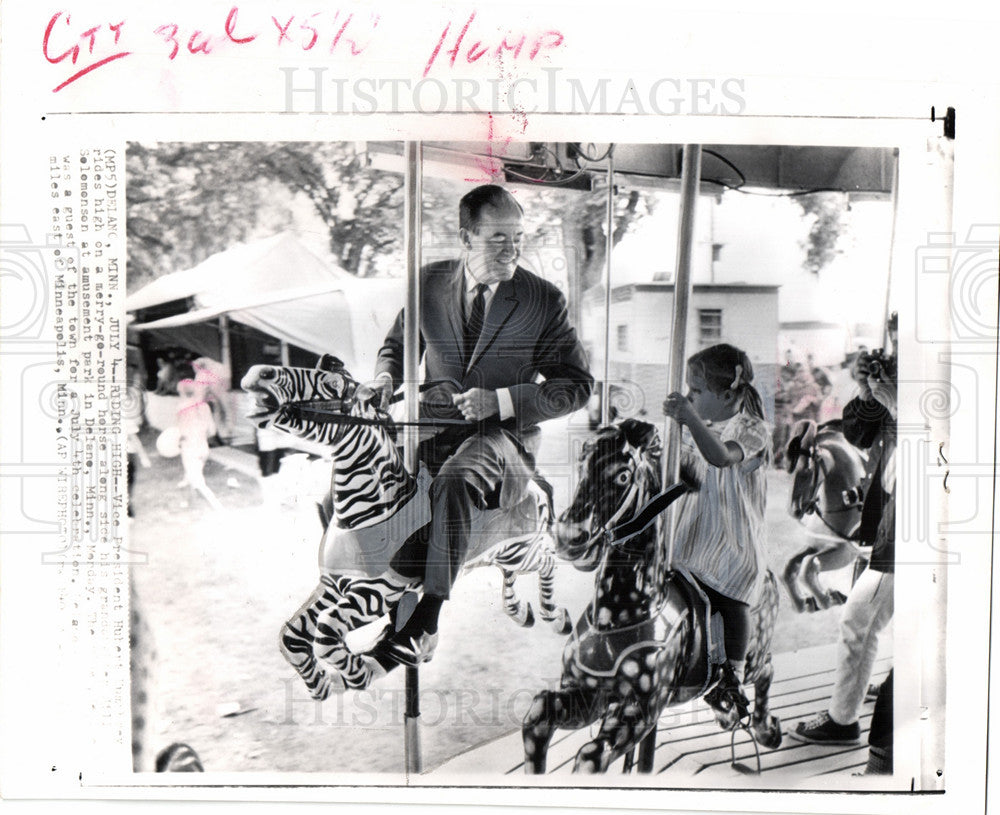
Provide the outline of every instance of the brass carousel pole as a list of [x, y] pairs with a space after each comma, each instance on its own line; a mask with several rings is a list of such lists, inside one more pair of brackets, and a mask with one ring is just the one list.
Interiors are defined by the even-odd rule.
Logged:
[[[422, 151], [420, 142], [407, 141], [405, 145], [405, 159], [404, 240], [406, 263], [407, 285], [404, 313], [404, 403], [407, 425], [404, 429], [404, 465], [410, 473], [415, 473], [418, 465], [417, 454], [419, 435], [416, 423], [419, 419], [420, 253], [422, 185]], [[420, 773], [422, 769], [419, 726], [419, 669], [415, 666], [406, 668], [404, 729], [406, 773]]]
[[[691, 290], [691, 262], [694, 237], [695, 207], [700, 183], [702, 150], [700, 145], [685, 145], [683, 149], [678, 243], [674, 287], [673, 319], [671, 333], [671, 355], [668, 376], [668, 393], [682, 391], [684, 384], [686, 352], [687, 319]], [[676, 422], [665, 419], [665, 437], [667, 441], [662, 464], [662, 481], [664, 486], [678, 481], [680, 466], [680, 430]], [[660, 534], [666, 533], [667, 569], [673, 568], [673, 526], [674, 512], [670, 509]]]
[[[684, 145], [682, 155], [681, 192], [674, 292], [670, 366], [668, 372], [668, 393], [682, 391], [684, 384], [686, 349], [687, 317], [691, 290], [691, 272], [696, 202], [700, 184], [702, 149], [700, 145]], [[664, 419], [664, 435], [666, 442], [662, 463], [661, 481], [664, 488], [678, 481], [680, 466], [680, 429], [674, 421]], [[660, 525], [654, 575], [660, 573], [660, 560], [665, 547], [667, 554], [667, 569], [673, 568], [673, 533], [675, 513], [672, 505]], [[656, 727], [641, 743], [639, 753], [639, 772], [652, 772], [655, 752]], [[664, 534], [667, 539], [664, 547]]]
[[601, 386], [600, 405], [600, 426], [606, 426], [610, 420], [610, 317], [612, 274], [612, 260], [614, 217], [614, 203], [615, 195], [614, 184], [613, 151], [609, 151], [607, 159], [607, 182], [608, 186], [606, 204], [606, 214], [607, 220], [606, 233], [606, 251], [604, 277], [604, 323], [605, 331], [603, 377]]

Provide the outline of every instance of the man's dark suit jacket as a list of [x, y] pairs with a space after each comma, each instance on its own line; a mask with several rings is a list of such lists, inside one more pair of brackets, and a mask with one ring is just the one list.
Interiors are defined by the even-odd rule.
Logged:
[[[433, 413], [440, 417], [461, 418], [461, 414], [450, 404], [452, 395], [474, 388], [494, 390], [509, 388], [516, 416], [502, 424], [530, 450], [538, 422], [571, 413], [585, 405], [593, 386], [585, 353], [568, 318], [565, 299], [555, 286], [518, 266], [512, 280], [500, 283], [489, 305], [482, 332], [470, 360], [464, 361], [464, 277], [461, 259], [430, 264], [421, 270], [421, 354], [425, 361], [425, 380], [449, 380], [448, 384], [433, 388], [424, 395], [424, 401], [451, 406]], [[376, 363], [376, 374], [389, 373], [396, 388], [401, 384], [403, 369], [403, 315], [402, 311], [387, 336]]]

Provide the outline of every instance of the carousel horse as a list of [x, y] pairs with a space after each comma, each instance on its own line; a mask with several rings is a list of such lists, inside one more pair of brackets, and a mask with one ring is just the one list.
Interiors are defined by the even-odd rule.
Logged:
[[[782, 578], [797, 612], [813, 612], [846, 602], [843, 592], [825, 589], [818, 577], [822, 572], [840, 569], [856, 561], [861, 551], [855, 540], [860, 525], [866, 464], [866, 456], [844, 438], [838, 420], [817, 426], [815, 422], [804, 420], [795, 425], [785, 452], [787, 470], [794, 476], [789, 506], [789, 513], [807, 526], [811, 542], [787, 561]], [[806, 587], [809, 596], [803, 596], [799, 585]]]
[[[393, 559], [403, 544], [426, 535], [430, 520], [429, 477], [423, 469], [415, 476], [406, 471], [386, 414], [354, 397], [358, 384], [335, 357], [324, 357], [317, 369], [256, 365], [249, 370], [240, 386], [257, 397], [257, 423], [329, 446], [334, 463], [329, 498], [332, 517], [324, 532], [319, 551], [320, 585], [283, 627], [278, 641], [281, 652], [303, 679], [312, 697], [320, 701], [343, 689], [363, 689], [386, 672], [372, 654], [394, 624], [401, 599], [410, 612], [421, 583], [418, 576], [408, 575]], [[503, 610], [516, 624], [532, 626], [535, 615], [529, 603], [518, 600], [514, 590], [515, 577], [532, 571], [539, 574], [539, 615], [562, 634], [572, 628], [568, 611], [553, 604], [554, 561], [550, 532], [552, 509], [548, 491], [531, 479], [497, 510], [473, 509], [471, 547], [464, 569], [493, 565], [503, 573]], [[327, 412], [327, 416], [301, 408], [304, 402]]]
[[599, 732], [576, 753], [574, 772], [604, 772], [617, 757], [627, 753], [654, 729], [663, 709], [704, 696], [713, 705], [718, 722], [727, 729], [749, 726], [762, 745], [775, 749], [781, 742], [780, 722], [768, 709], [768, 695], [773, 674], [770, 646], [778, 600], [774, 576], [768, 571], [761, 598], [752, 610], [753, 627], [743, 680], [755, 683], [756, 697], [748, 726], [740, 719], [744, 713], [720, 694], [712, 698], [725, 661], [720, 615], [713, 615], [706, 594], [684, 569], [667, 570], [666, 557], [657, 555], [656, 517], [693, 485], [677, 484], [660, 493], [660, 443], [655, 427], [630, 418], [617, 426], [604, 427], [584, 446], [577, 489], [571, 506], [561, 515], [554, 528], [557, 552], [583, 570], [596, 570], [595, 594], [563, 649], [560, 689], [543, 691], [535, 696], [522, 726], [526, 773], [545, 773], [547, 750], [556, 728], [577, 729], [601, 720]]

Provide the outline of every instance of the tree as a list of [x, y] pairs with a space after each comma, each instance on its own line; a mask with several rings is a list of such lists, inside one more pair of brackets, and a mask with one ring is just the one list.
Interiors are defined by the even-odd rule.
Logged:
[[[607, 206], [606, 187], [599, 187], [592, 192], [563, 190], [557, 187], [541, 188], [534, 192], [536, 201], [528, 212], [529, 226], [535, 241], [551, 240], [552, 235], [557, 236], [568, 263], [568, 299], [572, 310], [571, 321], [580, 326], [582, 296], [585, 291], [603, 282], [607, 255]], [[655, 211], [656, 195], [641, 193], [633, 188], [628, 193], [615, 195], [612, 247], [617, 246], [642, 218]]]
[[803, 264], [805, 269], [817, 275], [828, 265], [839, 252], [838, 243], [847, 226], [848, 199], [846, 194], [837, 192], [824, 192], [798, 196], [793, 199], [802, 209], [804, 217], [811, 219], [810, 231], [802, 247], [806, 250], [806, 257]]
[[[353, 143], [240, 143], [198, 143], [130, 144], [128, 151], [127, 218], [129, 285], [133, 289], [166, 272], [189, 268], [236, 243], [274, 233], [298, 223], [303, 205], [328, 237], [329, 250], [344, 270], [360, 276], [399, 271], [402, 250], [403, 174], [373, 170]], [[529, 237], [537, 243], [560, 243], [570, 264], [570, 301], [576, 304], [581, 292], [601, 281], [605, 259], [606, 197], [600, 190], [589, 193], [540, 184], [519, 186], [519, 196], [525, 205]], [[423, 194], [424, 239], [444, 237], [446, 245], [436, 251], [456, 251], [457, 201], [469, 185], [427, 177]], [[651, 211], [656, 199], [633, 190], [617, 197], [612, 243], [616, 245], [640, 217]]]
[[128, 151], [127, 227], [130, 286], [139, 285], [168, 271], [190, 268], [211, 255], [261, 232], [272, 233], [293, 225], [292, 206], [297, 195], [306, 201], [329, 234], [329, 250], [347, 272], [363, 275], [372, 267], [372, 260], [399, 250], [399, 222], [390, 215], [402, 207], [402, 176], [369, 169], [350, 143], [190, 143], [154, 145], [131, 144]]

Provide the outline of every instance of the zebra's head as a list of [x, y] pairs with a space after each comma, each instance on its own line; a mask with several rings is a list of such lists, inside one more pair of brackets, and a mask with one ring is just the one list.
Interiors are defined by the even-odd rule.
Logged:
[[342, 366], [333, 370], [313, 369], [268, 365], [257, 365], [250, 368], [241, 382], [241, 388], [256, 397], [254, 408], [248, 416], [260, 427], [268, 427], [318, 441], [331, 441], [324, 437], [323, 424], [284, 409], [289, 403], [322, 402], [325, 410], [335, 413], [354, 414], [356, 406], [353, 397], [358, 384]]

